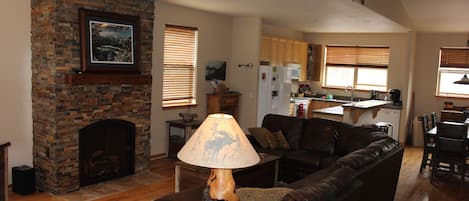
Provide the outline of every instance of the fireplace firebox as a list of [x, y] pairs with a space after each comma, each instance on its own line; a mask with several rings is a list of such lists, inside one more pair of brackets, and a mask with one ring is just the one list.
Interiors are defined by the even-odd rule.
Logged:
[[133, 174], [135, 170], [135, 124], [124, 120], [114, 119], [106, 119], [89, 125], [79, 130], [79, 172], [80, 186], [84, 186], [108, 180]]

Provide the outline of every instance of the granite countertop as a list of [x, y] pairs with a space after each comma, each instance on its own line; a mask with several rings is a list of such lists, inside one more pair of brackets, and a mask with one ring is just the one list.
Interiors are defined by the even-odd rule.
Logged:
[[390, 104], [392, 104], [393, 103], [389, 101], [377, 100], [368, 100], [366, 101], [354, 102], [341, 105], [343, 106], [341, 107], [347, 108], [364, 109], [369, 109], [385, 105]]
[[344, 112], [344, 108], [341, 106], [333, 106], [335, 107], [331, 107], [319, 109], [313, 110], [313, 113], [319, 113], [323, 114], [338, 115], [343, 116]]

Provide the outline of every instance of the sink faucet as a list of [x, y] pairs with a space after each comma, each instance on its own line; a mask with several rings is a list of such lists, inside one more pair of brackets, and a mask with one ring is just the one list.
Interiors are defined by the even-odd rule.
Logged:
[[345, 89], [345, 93], [347, 93], [350, 89], [351, 93], [351, 99], [350, 99], [352, 103], [354, 100], [354, 88], [351, 86], [347, 86]]

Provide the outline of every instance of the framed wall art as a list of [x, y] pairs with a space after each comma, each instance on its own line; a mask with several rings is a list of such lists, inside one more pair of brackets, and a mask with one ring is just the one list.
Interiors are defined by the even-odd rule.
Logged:
[[119, 14], [96, 11], [84, 9], [80, 9], [79, 13], [80, 17], [81, 60], [82, 70], [84, 72], [139, 72], [140, 45], [139, 28], [139, 17]]

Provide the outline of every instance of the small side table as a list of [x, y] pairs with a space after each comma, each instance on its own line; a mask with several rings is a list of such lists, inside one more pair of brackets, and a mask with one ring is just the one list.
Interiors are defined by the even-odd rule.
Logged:
[[[176, 158], [176, 156], [180, 149], [181, 149], [192, 134], [193, 130], [199, 127], [202, 122], [201, 120], [194, 120], [190, 122], [184, 122], [184, 121], [180, 119], [181, 120], [169, 120], [165, 122], [168, 124], [169, 145], [168, 152], [168, 156], [171, 158]], [[183, 133], [182, 135], [175, 133], [173, 133], [171, 128], [174, 128], [172, 127], [183, 129]]]
[[0, 141], [0, 201], [8, 201], [8, 147], [10, 146], [10, 142], [6, 142]]

